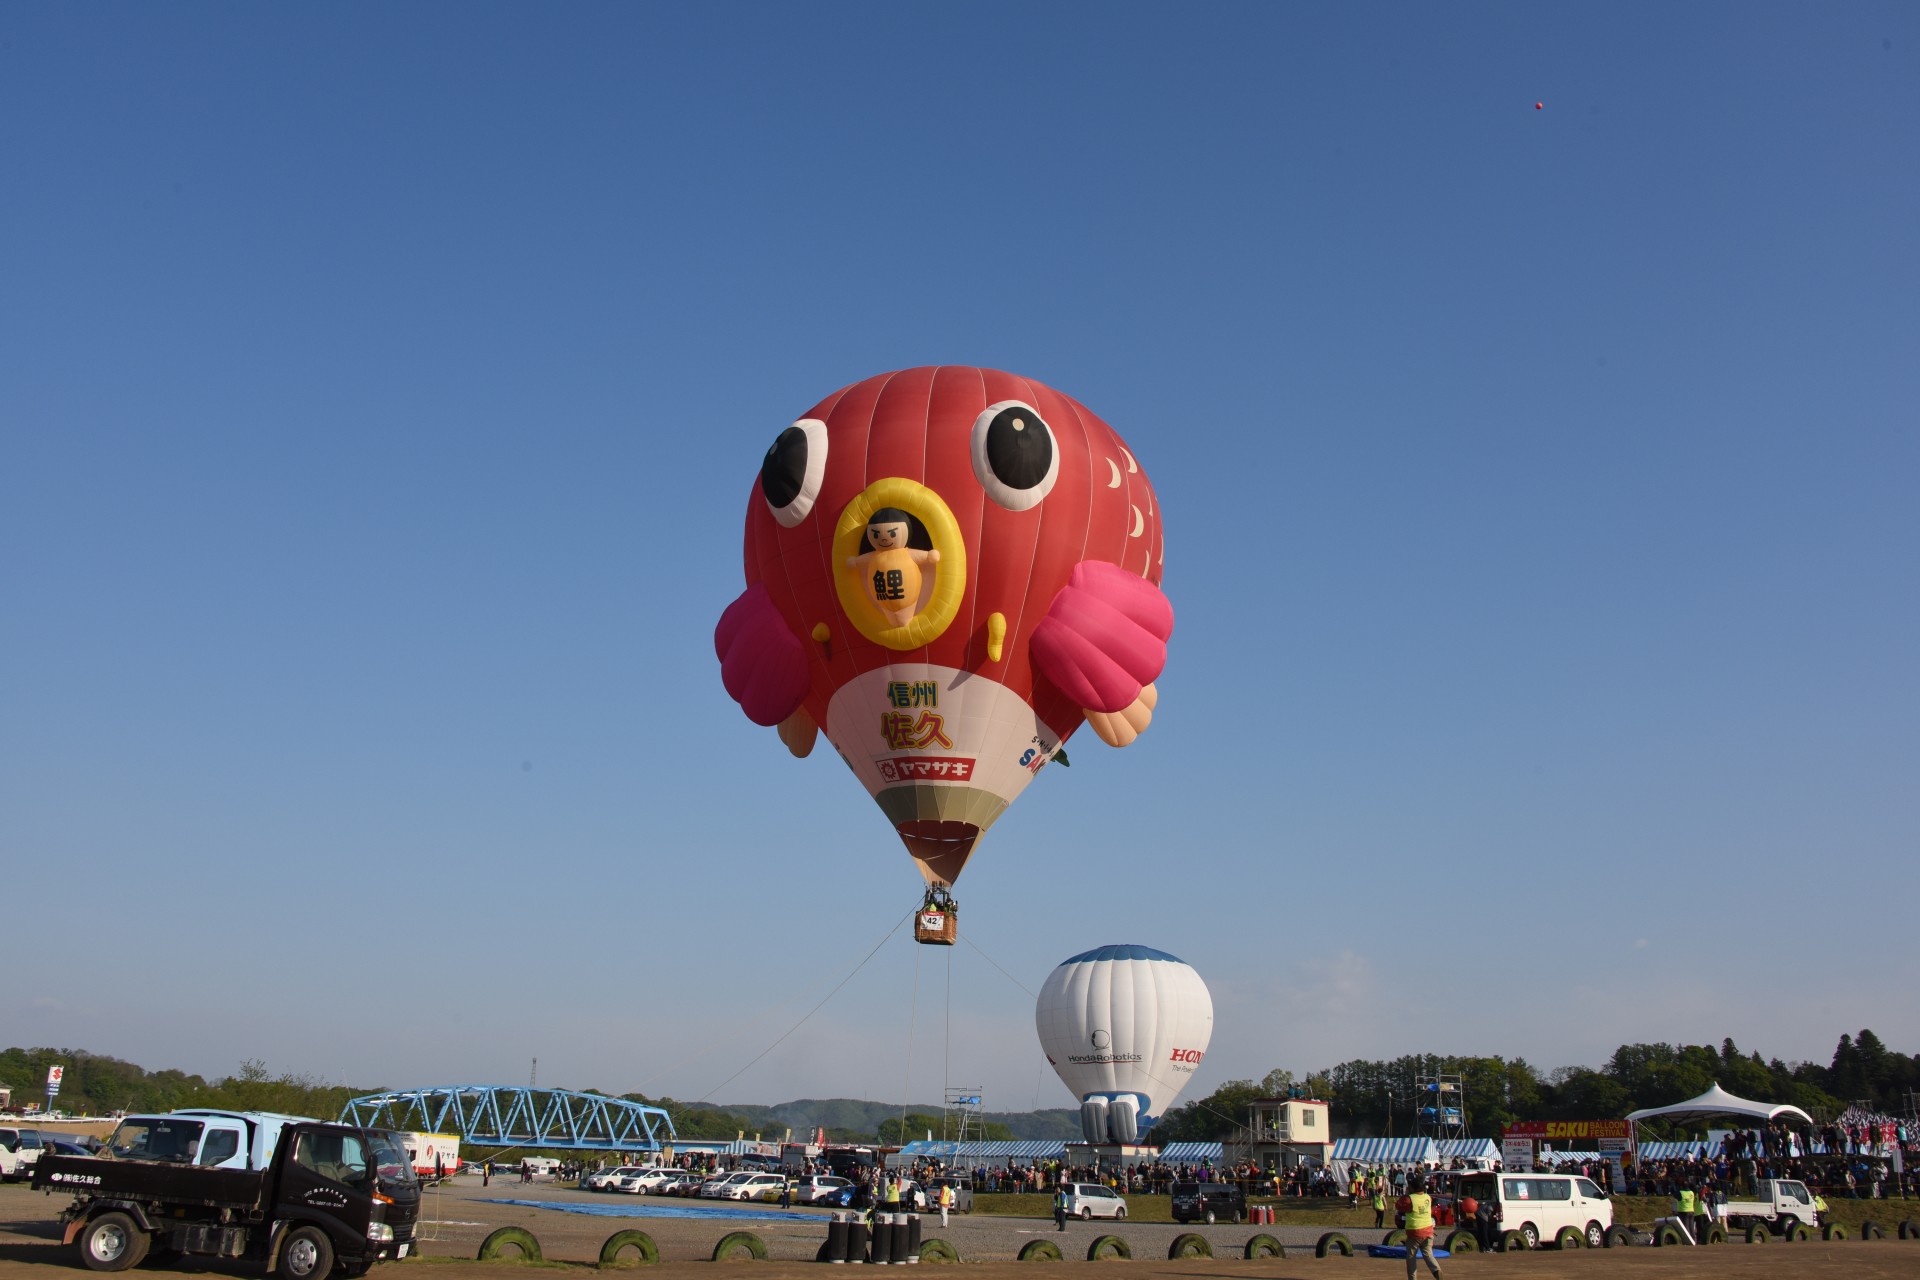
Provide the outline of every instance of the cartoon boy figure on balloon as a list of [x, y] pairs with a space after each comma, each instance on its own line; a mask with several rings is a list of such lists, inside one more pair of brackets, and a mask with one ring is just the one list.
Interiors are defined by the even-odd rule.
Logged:
[[918, 549], [910, 546], [910, 520], [906, 512], [884, 507], [870, 516], [862, 546], [870, 549], [848, 558], [845, 565], [861, 574], [863, 591], [890, 626], [905, 626], [918, 612], [922, 582], [921, 566], [937, 564], [941, 556], [937, 549]]

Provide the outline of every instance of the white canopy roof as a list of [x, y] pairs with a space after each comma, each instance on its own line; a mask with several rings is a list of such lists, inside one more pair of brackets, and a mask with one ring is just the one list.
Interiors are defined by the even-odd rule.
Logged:
[[1813, 1122], [1811, 1116], [1797, 1107], [1787, 1104], [1770, 1104], [1746, 1100], [1726, 1092], [1716, 1082], [1705, 1092], [1692, 1099], [1663, 1107], [1642, 1109], [1629, 1114], [1626, 1119], [1632, 1123], [1651, 1118], [1687, 1115], [1728, 1115], [1767, 1121], [1782, 1115], [1796, 1117], [1811, 1126]]

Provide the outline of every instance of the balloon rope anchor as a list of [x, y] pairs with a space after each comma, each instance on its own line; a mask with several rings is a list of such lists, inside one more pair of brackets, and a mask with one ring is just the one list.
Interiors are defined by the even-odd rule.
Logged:
[[921, 906], [915, 916], [915, 939], [920, 944], [953, 946], [957, 941], [957, 904], [942, 884], [928, 887]]

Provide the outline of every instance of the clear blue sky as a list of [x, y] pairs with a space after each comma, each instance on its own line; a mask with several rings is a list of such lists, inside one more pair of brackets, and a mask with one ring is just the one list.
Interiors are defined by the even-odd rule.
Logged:
[[[993, 1108], [1068, 1103], [1035, 1047], [1030, 996], [1060, 959], [1106, 942], [1144, 942], [1189, 959], [1215, 992], [1216, 1035], [1189, 1097], [1232, 1077], [1424, 1050], [1596, 1065], [1623, 1039], [1735, 1039], [1774, 1056], [1825, 1059], [1842, 1030], [1920, 1049], [1920, 947], [1908, 922], [1920, 798], [1916, 487], [1920, 471], [1920, 11], [1911, 5], [581, 5], [11, 5], [0, 11], [0, 582], [0, 860], [7, 927], [0, 1041], [73, 1046], [218, 1075], [248, 1059], [353, 1084], [525, 1079], [728, 1101], [832, 1095], [937, 1098], [943, 1081], [984, 1085]], [[949, 955], [895, 939], [799, 1032], [743, 1072], [917, 902], [919, 880], [878, 811], [828, 752], [796, 763], [723, 694], [710, 629], [741, 586], [740, 527], [760, 456], [776, 432], [831, 389], [884, 370], [946, 361], [1025, 372], [1085, 401], [1127, 437], [1160, 493], [1177, 627], [1155, 728], [1125, 753], [1081, 737], [994, 830], [959, 885], [966, 945]]]

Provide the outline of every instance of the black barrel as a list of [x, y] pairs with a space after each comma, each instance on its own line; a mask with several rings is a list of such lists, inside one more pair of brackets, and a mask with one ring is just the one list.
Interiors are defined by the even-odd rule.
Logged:
[[912, 1214], [908, 1219], [907, 1261], [911, 1264], [919, 1264], [922, 1235], [922, 1220], [919, 1214]]
[[892, 1214], [891, 1232], [892, 1236], [890, 1249], [894, 1265], [906, 1265], [909, 1260], [909, 1219], [911, 1215], [904, 1213]]
[[826, 1260], [831, 1263], [844, 1264], [847, 1260], [849, 1237], [849, 1222], [841, 1213], [835, 1211], [829, 1223], [826, 1247]]
[[866, 1263], [869, 1243], [869, 1232], [864, 1216], [856, 1211], [848, 1220], [847, 1259], [848, 1263], [857, 1265]]
[[875, 1214], [870, 1244], [870, 1259], [874, 1265], [889, 1265], [892, 1260], [892, 1229], [891, 1222], [892, 1214]]

